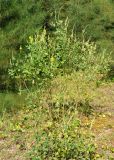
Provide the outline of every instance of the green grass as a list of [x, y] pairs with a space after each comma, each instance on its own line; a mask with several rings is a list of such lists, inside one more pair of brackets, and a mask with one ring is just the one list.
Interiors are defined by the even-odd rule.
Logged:
[[24, 104], [24, 95], [19, 95], [15, 93], [7, 92], [3, 92], [5, 93], [0, 93], [0, 114], [1, 114], [6, 111], [8, 112], [12, 111], [16, 111], [17, 109], [22, 108], [22, 107]]

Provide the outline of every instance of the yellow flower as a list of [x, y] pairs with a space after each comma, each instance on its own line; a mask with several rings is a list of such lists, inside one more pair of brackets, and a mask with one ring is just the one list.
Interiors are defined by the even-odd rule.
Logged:
[[20, 49], [21, 52], [22, 49], [21, 45], [19, 49]]
[[52, 64], [55, 60], [56, 59], [52, 56], [50, 59], [50, 60]]
[[102, 117], [105, 118], [107, 116], [103, 114]]
[[32, 43], [33, 43], [33, 37], [31, 36], [29, 36], [29, 42]]

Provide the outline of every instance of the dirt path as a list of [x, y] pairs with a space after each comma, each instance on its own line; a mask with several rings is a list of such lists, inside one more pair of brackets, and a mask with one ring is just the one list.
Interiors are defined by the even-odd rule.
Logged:
[[7, 139], [1, 139], [0, 142], [0, 160], [25, 160], [24, 156], [24, 152], [20, 150], [18, 145], [16, 144], [11, 140], [6, 138]]
[[95, 134], [96, 143], [98, 144], [98, 152], [103, 154], [104, 156], [103, 160], [114, 160], [114, 84], [109, 84], [105, 85], [102, 85], [97, 91], [97, 95], [92, 104], [93, 105], [95, 109], [98, 114], [95, 118], [92, 125], [92, 129]]

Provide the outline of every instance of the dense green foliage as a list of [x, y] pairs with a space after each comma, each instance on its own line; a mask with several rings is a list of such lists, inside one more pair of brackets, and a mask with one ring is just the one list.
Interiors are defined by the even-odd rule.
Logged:
[[0, 1], [1, 11], [0, 23], [1, 31], [1, 39], [0, 41], [2, 42], [1, 45], [1, 55], [0, 59], [3, 56], [7, 58], [8, 54], [9, 51], [11, 54], [20, 47], [21, 43], [23, 46], [27, 37], [28, 36], [35, 33], [38, 28], [41, 27], [44, 22], [45, 12], [43, 12], [41, 4], [41, 2], [29, 1], [31, 2], [24, 0], [26, 1], [13, 0], [9, 1], [3, 0], [4, 1]]
[[15, 0], [17, 1], [11, 0], [1, 0], [0, 3], [0, 60], [0, 71], [1, 75], [0, 80], [1, 82], [0, 87], [2, 90], [6, 85], [8, 89], [13, 87], [8, 87], [11, 85], [7, 70], [11, 56], [17, 53], [18, 55], [20, 46], [24, 48], [27, 43], [28, 37], [36, 34], [39, 29], [45, 26], [46, 30], [50, 31], [52, 33], [54, 29], [50, 24], [55, 15], [54, 12], [59, 13], [59, 17], [64, 18], [68, 17], [70, 21], [69, 28], [70, 33], [72, 29], [77, 33], [78, 37], [82, 37], [82, 30], [84, 30], [86, 37], [96, 41], [100, 48], [108, 48], [108, 50], [113, 52], [113, 44], [114, 30], [113, 32], [114, 25], [113, 18], [114, 12], [113, 1], [101, 0], [100, 1], [96, 0], [80, 0], [82, 1], [76, 0], [64, 0], [60, 1], [56, 0], [50, 1], [52, 0], [44, 1], [38, 0], [31, 1], [23, 0], [25, 1], [19, 0]]

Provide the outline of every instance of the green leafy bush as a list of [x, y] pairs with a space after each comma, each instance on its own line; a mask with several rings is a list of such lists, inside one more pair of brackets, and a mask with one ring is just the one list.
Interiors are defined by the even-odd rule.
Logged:
[[18, 58], [12, 57], [11, 63], [9, 71], [9, 75], [14, 79], [18, 80], [22, 85], [23, 81], [25, 83], [33, 84], [39, 82], [43, 80], [49, 79], [56, 76], [56, 75], [61, 74], [70, 73], [74, 71], [84, 70], [88, 70], [98, 74], [102, 73], [102, 75], [106, 73], [108, 68], [110, 57], [110, 56], [103, 52], [98, 54], [97, 52], [97, 48], [95, 44], [91, 42], [83, 40], [81, 41], [76, 38], [74, 34], [69, 35], [67, 31], [68, 25], [68, 19], [64, 22], [59, 20], [52, 24], [55, 28], [55, 30], [52, 35], [48, 35], [45, 29], [40, 33], [34, 37], [29, 36], [29, 41], [27, 47], [28, 52], [27, 53], [23, 53], [21, 48], [21, 50]]

